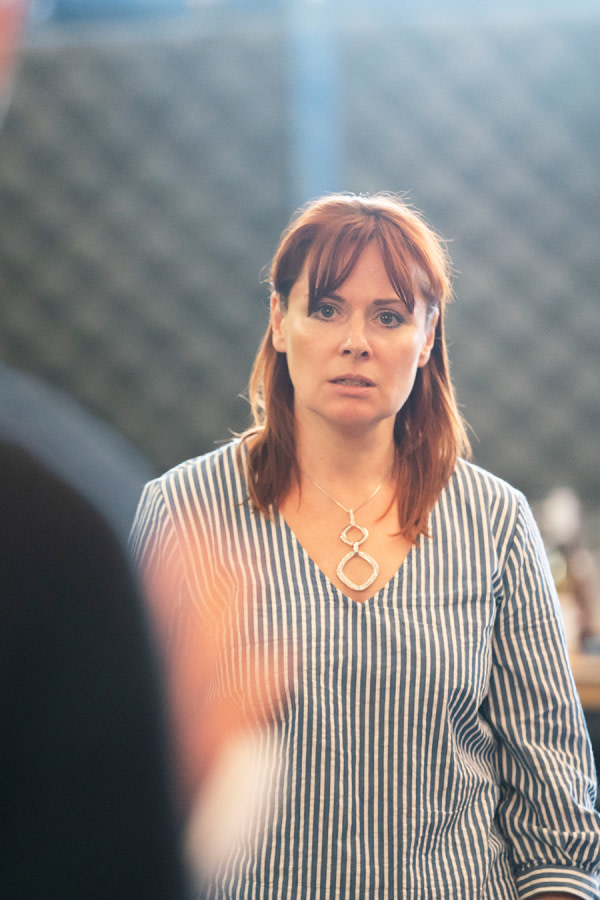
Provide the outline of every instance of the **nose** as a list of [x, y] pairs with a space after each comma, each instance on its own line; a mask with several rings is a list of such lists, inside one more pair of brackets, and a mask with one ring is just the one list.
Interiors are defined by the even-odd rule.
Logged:
[[366, 333], [364, 321], [362, 317], [354, 316], [350, 319], [340, 347], [342, 355], [349, 356], [357, 358], [362, 357], [369, 357], [371, 354], [371, 350]]

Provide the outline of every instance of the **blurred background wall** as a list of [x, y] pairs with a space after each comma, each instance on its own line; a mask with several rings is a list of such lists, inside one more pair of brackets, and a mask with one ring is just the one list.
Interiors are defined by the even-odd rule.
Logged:
[[240, 397], [267, 315], [268, 290], [260, 276], [294, 207], [326, 190], [403, 191], [450, 243], [457, 299], [448, 319], [454, 375], [460, 402], [474, 432], [475, 460], [523, 489], [534, 503], [557, 485], [570, 485], [593, 520], [600, 505], [600, 7], [598, 1], [477, 3], [308, 0], [186, 3], [182, 0], [39, 0], [34, 8], [14, 95], [0, 138], [0, 359], [63, 390], [130, 441], [157, 472], [210, 448], [247, 423], [247, 404]]

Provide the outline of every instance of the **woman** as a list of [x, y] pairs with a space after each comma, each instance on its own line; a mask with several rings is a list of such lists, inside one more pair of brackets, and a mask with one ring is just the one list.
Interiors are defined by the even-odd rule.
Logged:
[[[269, 794], [211, 879], [209, 898], [491, 898], [599, 896], [600, 831], [594, 810], [595, 780], [585, 726], [567, 662], [557, 603], [536, 527], [524, 498], [510, 486], [464, 461], [469, 448], [450, 382], [444, 337], [444, 311], [450, 294], [449, 263], [442, 244], [417, 213], [393, 196], [332, 195], [307, 205], [285, 231], [271, 267], [271, 317], [249, 384], [255, 424], [239, 440], [180, 466], [146, 487], [134, 529], [133, 548], [143, 568], [167, 567], [173, 585], [162, 612], [185, 638], [194, 632], [193, 622], [215, 622], [225, 645], [213, 693], [243, 705], [245, 685], [251, 682], [265, 720], [254, 741], [257, 754], [274, 754]], [[272, 693], [259, 692], [272, 665], [290, 674]], [[169, 655], [175, 681], [184, 651], [173, 641]]]

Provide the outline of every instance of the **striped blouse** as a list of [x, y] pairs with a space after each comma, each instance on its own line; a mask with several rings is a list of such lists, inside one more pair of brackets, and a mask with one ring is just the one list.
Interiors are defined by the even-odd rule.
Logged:
[[315, 565], [278, 512], [270, 520], [250, 509], [235, 442], [179, 466], [145, 487], [132, 534], [132, 550], [141, 568], [160, 559], [176, 583], [172, 601], [174, 625], [185, 627], [186, 617], [218, 616], [228, 635], [214, 690], [239, 701], [247, 678], [260, 679], [267, 659], [286, 663], [289, 679], [269, 699], [267, 720], [254, 749], [277, 761], [272, 767], [270, 800], [258, 806], [251, 826], [239, 836], [209, 883], [209, 899], [270, 900], [313, 898], [411, 898], [415, 900], [512, 900], [554, 890], [586, 898], [600, 898], [600, 827], [595, 811], [595, 774], [586, 729], [568, 664], [558, 605], [539, 534], [524, 497], [504, 482], [461, 460], [430, 515], [429, 538], [422, 538], [390, 581], [364, 604], [351, 601]]

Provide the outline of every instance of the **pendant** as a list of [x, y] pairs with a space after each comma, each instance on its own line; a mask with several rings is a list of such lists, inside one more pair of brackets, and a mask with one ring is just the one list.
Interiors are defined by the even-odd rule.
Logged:
[[[340, 535], [340, 539], [353, 549], [345, 555], [338, 565], [336, 570], [339, 580], [352, 590], [359, 591], [366, 590], [375, 580], [379, 573], [379, 566], [376, 560], [368, 554], [360, 550], [360, 545], [366, 541], [369, 535], [368, 530], [355, 522], [353, 510], [348, 510], [350, 517], [350, 524], [346, 526]], [[347, 577], [344, 572], [345, 567], [354, 557], [359, 557], [371, 566], [372, 570], [367, 580], [361, 584], [357, 584]], [[356, 541], [351, 540], [348, 536], [348, 532], [354, 528], [358, 530], [361, 534], [360, 540]]]

